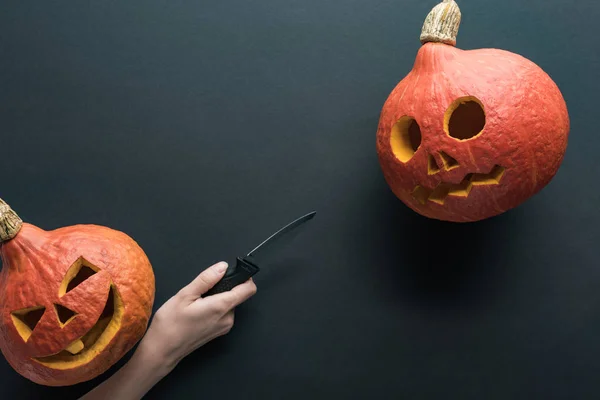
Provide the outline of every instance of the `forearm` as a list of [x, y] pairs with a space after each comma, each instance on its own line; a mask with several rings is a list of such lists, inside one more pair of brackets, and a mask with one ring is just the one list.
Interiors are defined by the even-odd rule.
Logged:
[[139, 400], [157, 383], [169, 373], [172, 368], [161, 361], [159, 357], [139, 347], [128, 363], [107, 380], [82, 397], [81, 400], [111, 399], [112, 400]]
[[110, 378], [81, 398], [83, 400], [139, 400], [157, 383], [174, 369], [177, 363], [191, 352], [213, 339], [229, 332], [234, 322], [233, 309], [256, 293], [256, 286], [251, 279], [227, 292], [216, 294], [203, 299], [202, 295], [209, 291], [223, 276], [227, 268], [227, 263], [219, 263], [201, 273], [198, 277], [165, 303], [156, 313], [149, 328], [130, 361]]

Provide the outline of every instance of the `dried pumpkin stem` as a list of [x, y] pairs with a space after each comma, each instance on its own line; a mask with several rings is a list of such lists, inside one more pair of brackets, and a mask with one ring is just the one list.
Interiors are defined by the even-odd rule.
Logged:
[[6, 202], [0, 199], [0, 242], [4, 242], [9, 240], [15, 237], [20, 230], [23, 222], [20, 217], [16, 214]]
[[443, 2], [434, 7], [425, 20], [422, 30], [420, 39], [422, 44], [430, 42], [447, 44], [452, 46], [456, 46], [456, 40], [461, 20], [461, 12], [457, 3], [453, 0], [443, 0]]

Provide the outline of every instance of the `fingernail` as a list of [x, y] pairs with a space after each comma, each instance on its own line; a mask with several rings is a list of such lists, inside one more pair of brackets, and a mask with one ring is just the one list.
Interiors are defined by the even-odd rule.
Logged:
[[216, 268], [219, 273], [221, 273], [225, 271], [227, 269], [228, 265], [226, 262], [219, 262], [221, 263], [217, 264]]

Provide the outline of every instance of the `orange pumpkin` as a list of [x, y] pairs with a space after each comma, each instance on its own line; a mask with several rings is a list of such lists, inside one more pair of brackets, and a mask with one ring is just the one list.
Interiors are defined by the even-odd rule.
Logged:
[[144, 334], [152, 311], [155, 289], [155, 282], [151, 264], [142, 249], [126, 234], [104, 227], [92, 225], [80, 225], [47, 231], [23, 222], [5, 202], [0, 199], [0, 253], [4, 267], [0, 272], [0, 349], [12, 367], [23, 376], [37, 383], [50, 386], [71, 385], [94, 378], [104, 372], [134, 346]]
[[522, 56], [498, 49], [461, 50], [455, 47], [461, 15], [458, 5], [452, 0], [445, 0], [431, 11], [424, 24], [421, 36], [422, 44], [411, 72], [396, 86], [383, 106], [377, 133], [377, 151], [383, 173], [394, 194], [413, 210], [429, 218], [458, 222], [478, 221], [500, 214], [519, 205], [545, 187], [557, 173], [566, 151], [570, 124], [566, 104], [558, 87], [542, 69]]

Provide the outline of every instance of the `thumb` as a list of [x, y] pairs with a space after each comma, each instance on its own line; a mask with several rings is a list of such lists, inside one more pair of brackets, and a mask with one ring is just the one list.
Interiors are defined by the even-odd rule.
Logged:
[[193, 297], [194, 300], [200, 297], [221, 280], [228, 266], [227, 262], [220, 262], [208, 268], [201, 273], [191, 282], [180, 291], [180, 293], [187, 297]]

